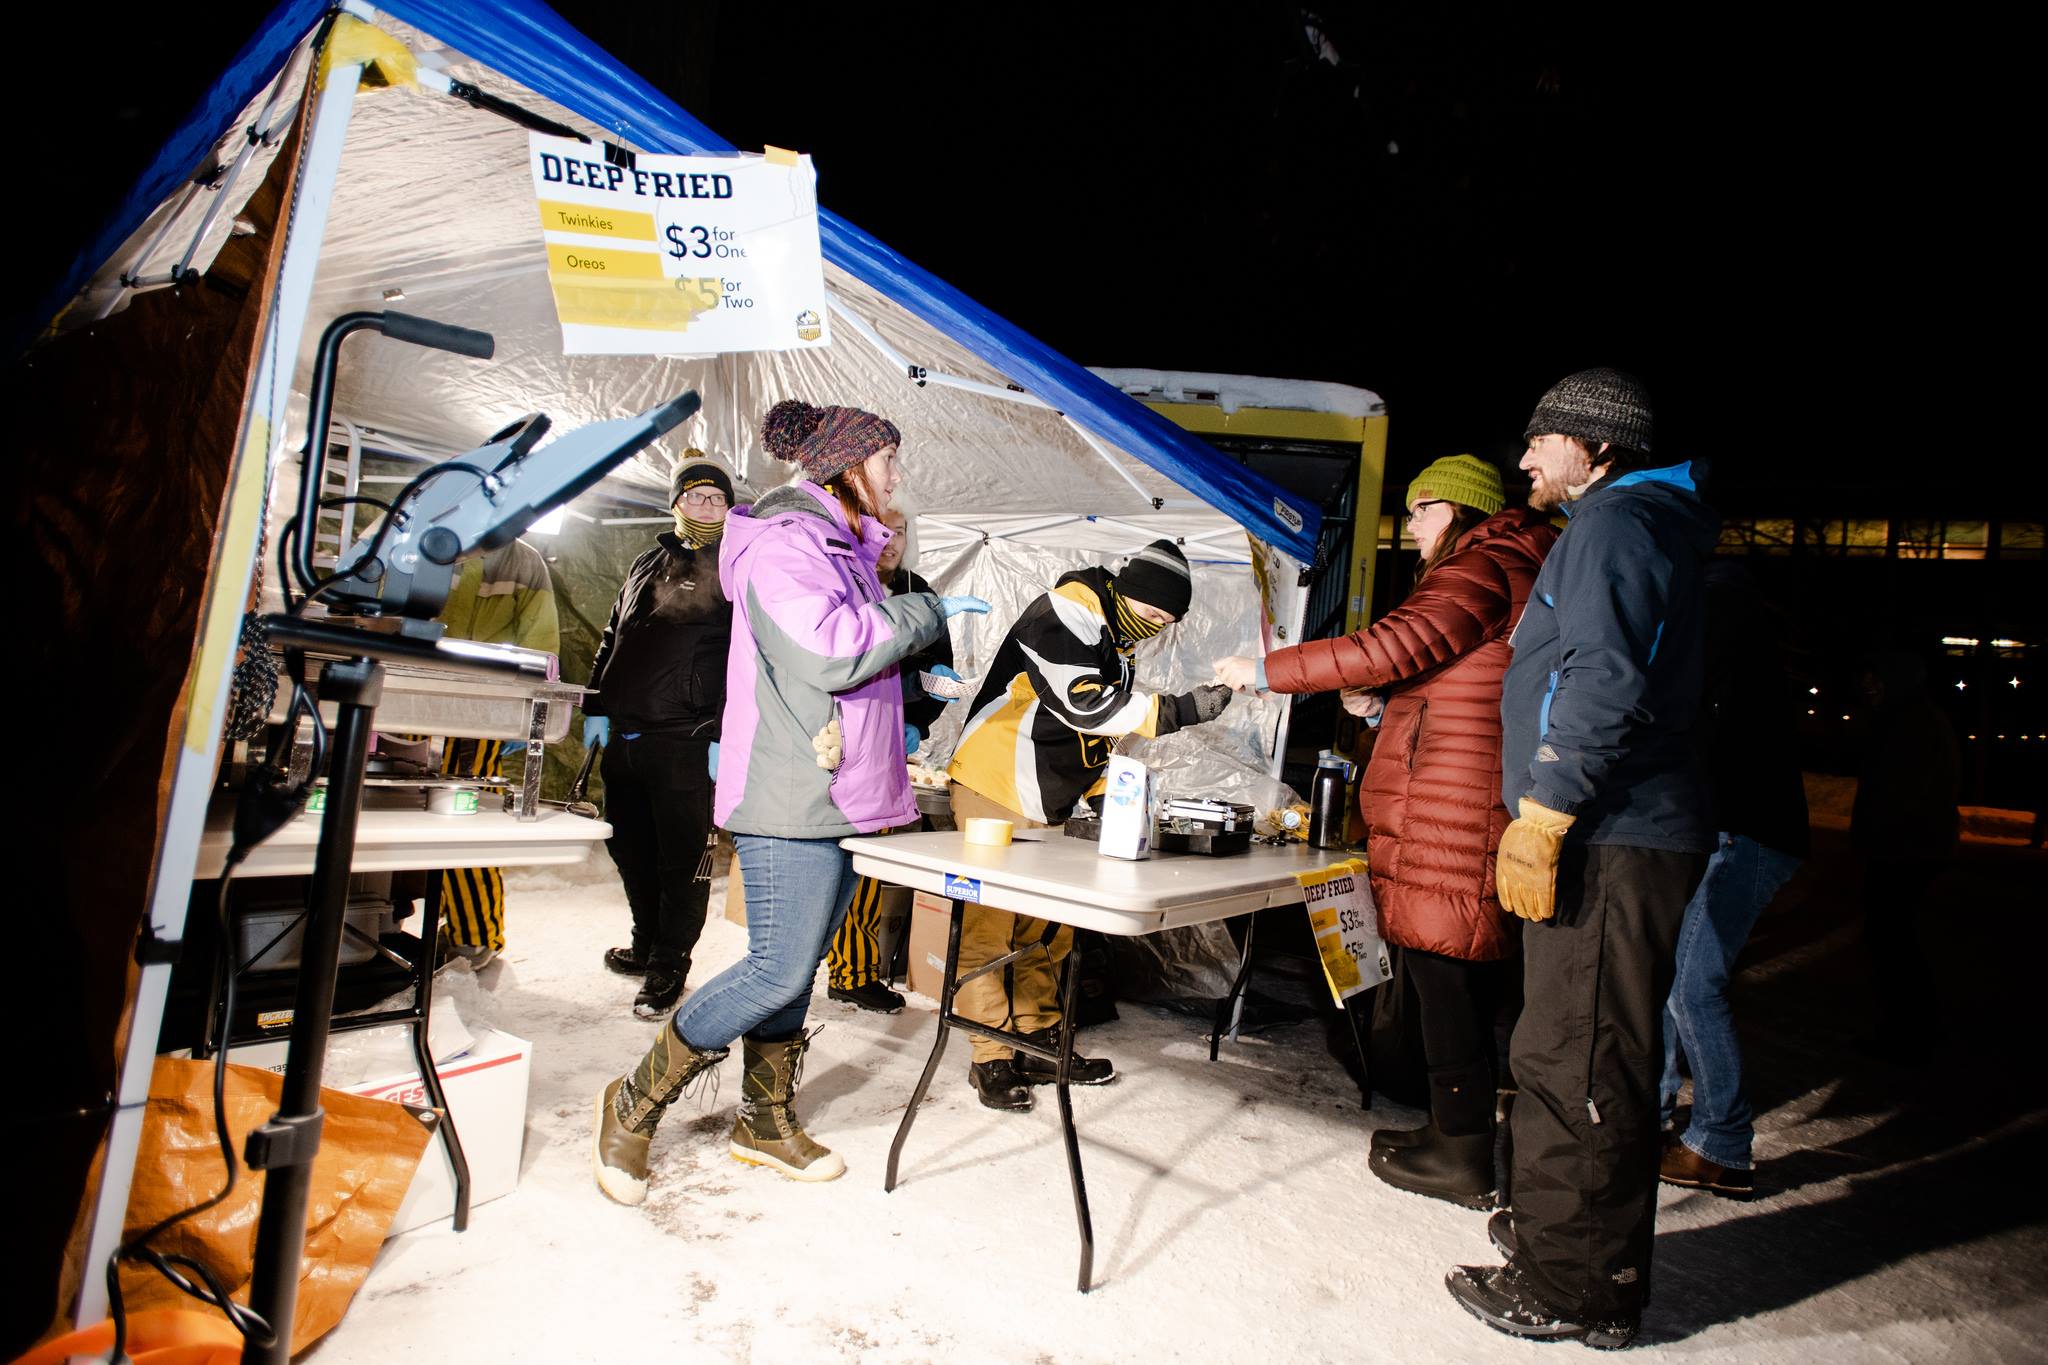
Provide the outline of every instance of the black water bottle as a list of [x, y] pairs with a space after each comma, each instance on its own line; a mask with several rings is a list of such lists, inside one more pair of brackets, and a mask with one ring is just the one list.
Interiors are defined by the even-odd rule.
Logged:
[[1349, 762], [1325, 749], [1320, 755], [1309, 798], [1309, 818], [1307, 840], [1310, 846], [1318, 848], [1335, 848], [1344, 846], [1346, 827], [1346, 797]]

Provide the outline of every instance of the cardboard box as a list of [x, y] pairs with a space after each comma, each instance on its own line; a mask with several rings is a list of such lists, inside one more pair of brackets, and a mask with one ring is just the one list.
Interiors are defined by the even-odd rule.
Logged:
[[941, 997], [943, 969], [945, 965], [952, 908], [951, 902], [944, 897], [918, 890], [913, 896], [909, 915], [907, 984], [913, 992], [937, 1000]]
[[[478, 1035], [466, 1054], [441, 1062], [437, 1069], [469, 1168], [471, 1209], [511, 1192], [517, 1184], [523, 1146], [532, 1044], [503, 1031], [487, 1030]], [[454, 1203], [453, 1172], [442, 1137], [436, 1132], [424, 1152], [412, 1182], [386, 1234], [392, 1236], [453, 1215]], [[415, 1069], [339, 1087], [357, 1095], [422, 1108], [430, 1106], [425, 1086]], [[283, 1071], [287, 1044], [278, 1041], [231, 1049], [229, 1060]]]

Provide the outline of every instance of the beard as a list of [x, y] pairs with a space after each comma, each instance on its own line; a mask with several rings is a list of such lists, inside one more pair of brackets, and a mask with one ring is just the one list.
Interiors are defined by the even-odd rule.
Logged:
[[1531, 509], [1541, 512], [1554, 512], [1560, 507], [1563, 501], [1561, 490], [1539, 475], [1532, 482], [1527, 504]]

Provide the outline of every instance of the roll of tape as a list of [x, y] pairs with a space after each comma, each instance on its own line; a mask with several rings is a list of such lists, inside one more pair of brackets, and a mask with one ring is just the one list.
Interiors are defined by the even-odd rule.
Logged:
[[1013, 829], [1012, 821], [990, 818], [970, 818], [965, 823], [964, 831], [965, 841], [970, 844], [993, 846], [1005, 846], [1011, 844]]
[[429, 789], [428, 808], [431, 813], [460, 816], [477, 814], [479, 809], [479, 794], [476, 788], [458, 787], [436, 787]]

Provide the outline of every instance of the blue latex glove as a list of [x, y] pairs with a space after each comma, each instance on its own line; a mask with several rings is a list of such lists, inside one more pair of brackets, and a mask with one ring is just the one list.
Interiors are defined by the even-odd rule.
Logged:
[[715, 781], [718, 773], [720, 745], [716, 742], [711, 742], [708, 747], [707, 758], [707, 765], [708, 775]]
[[582, 738], [584, 746], [588, 748], [608, 743], [610, 730], [608, 717], [600, 716], [586, 715], [582, 729]]
[[[935, 664], [930, 669], [921, 670], [933, 676], [957, 682], [962, 680], [960, 675], [950, 667], [943, 664]], [[926, 688], [925, 695], [934, 700], [951, 701], [955, 699]]]
[[985, 614], [990, 611], [990, 604], [983, 599], [970, 595], [953, 595], [939, 598], [939, 607], [944, 618], [948, 619], [965, 612]]
[[914, 753], [922, 742], [922, 733], [916, 726], [906, 724], [904, 731], [904, 742], [906, 755]]
[[510, 740], [502, 743], [500, 752], [503, 757], [523, 752], [527, 746], [524, 741]]

